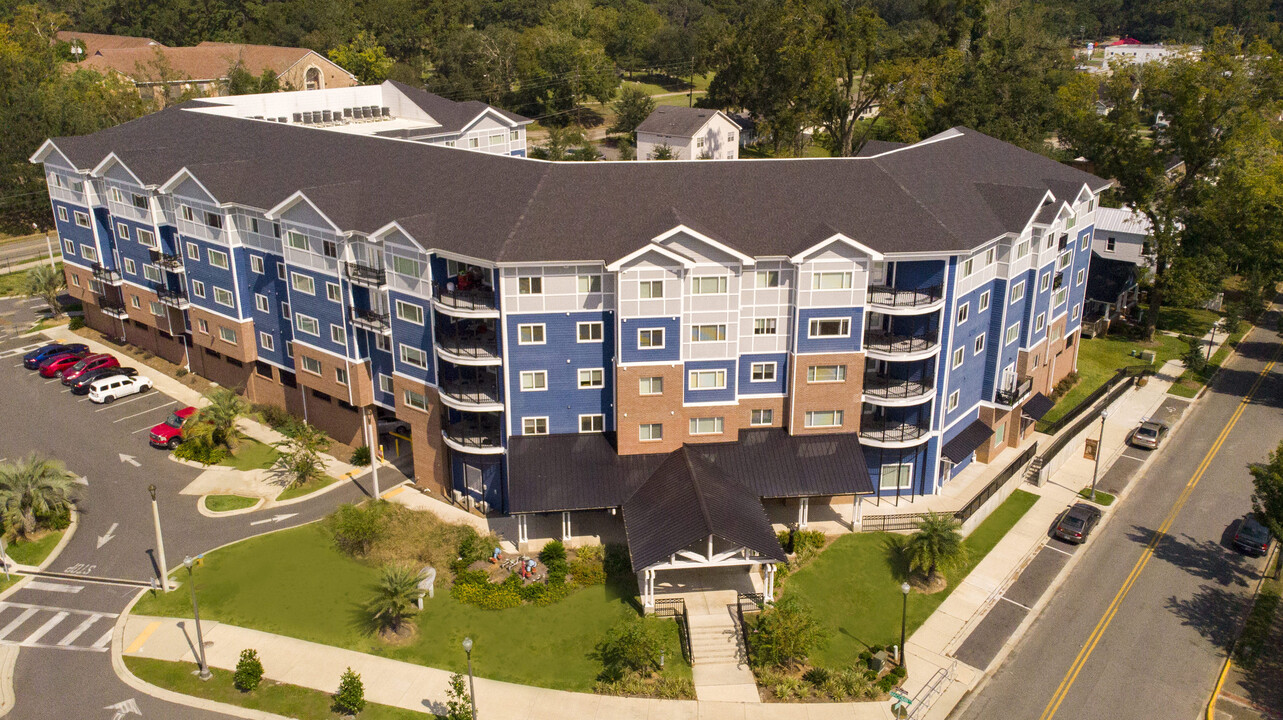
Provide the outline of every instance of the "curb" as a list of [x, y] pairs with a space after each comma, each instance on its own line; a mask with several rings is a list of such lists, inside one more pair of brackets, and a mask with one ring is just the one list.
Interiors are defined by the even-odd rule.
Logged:
[[351, 477], [351, 473], [348, 473], [343, 476], [339, 477], [336, 481], [325, 487], [316, 490], [305, 495], [283, 501], [272, 500], [267, 502], [263, 509], [271, 509], [281, 507], [285, 507], [307, 501], [338, 489], [354, 482], [355, 477]]
[[[235, 516], [254, 512], [262, 508], [267, 501], [267, 499], [261, 497], [257, 498], [257, 502], [250, 507], [233, 510], [216, 512], [208, 509], [205, 504], [206, 498], [213, 496], [213, 494], [200, 495], [197, 499], [197, 508], [199, 513], [203, 516], [213, 518], [218, 518]], [[234, 493], [218, 493], [225, 494], [235, 495]]]
[[48, 568], [59, 556], [74, 535], [79, 525], [79, 511], [73, 507], [68, 527], [59, 542], [51, 551], [44, 561], [39, 565], [37, 569], [42, 571]]
[[0, 649], [0, 717], [7, 716], [16, 703], [16, 694], [14, 690], [14, 676], [20, 648], [15, 645], [2, 645]]

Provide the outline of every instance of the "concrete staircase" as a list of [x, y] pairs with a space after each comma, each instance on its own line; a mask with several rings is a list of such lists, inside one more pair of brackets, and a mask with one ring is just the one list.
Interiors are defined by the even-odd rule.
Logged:
[[760, 699], [753, 675], [748, 665], [746, 653], [734, 608], [734, 593], [727, 604], [725, 597], [708, 598], [706, 602], [688, 602], [689, 627], [694, 681], [697, 698], [702, 701], [746, 702], [757, 703]]

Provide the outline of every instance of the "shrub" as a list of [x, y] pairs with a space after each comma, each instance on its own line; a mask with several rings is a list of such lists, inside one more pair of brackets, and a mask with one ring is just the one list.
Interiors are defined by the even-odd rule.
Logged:
[[83, 316], [76, 316], [69, 319], [68, 330], [77, 330], [82, 328], [86, 325]]
[[466, 526], [461, 530], [457, 546], [457, 554], [452, 564], [456, 575], [475, 562], [485, 559], [489, 553], [487, 549], [488, 544], [471, 526]]
[[603, 568], [608, 579], [634, 579], [631, 563], [631, 559], [626, 545], [620, 544], [609, 544], [604, 547]]
[[781, 548], [787, 553], [793, 552], [792, 545], [792, 531], [779, 531], [776, 536]]
[[223, 446], [209, 444], [193, 439], [180, 443], [173, 452], [174, 456], [180, 459], [211, 465], [219, 463], [228, 456], [228, 450]]
[[335, 711], [345, 714], [354, 715], [364, 710], [365, 704], [363, 682], [358, 674], [348, 667], [341, 677], [339, 687], [334, 696], [333, 706]]
[[618, 680], [628, 673], [648, 673], [659, 669], [659, 657], [663, 648], [661, 637], [657, 624], [659, 620], [634, 616], [619, 622], [607, 631], [605, 638], [597, 645], [595, 654], [604, 666], [601, 678], [608, 681]]
[[363, 506], [348, 504], [342, 505], [332, 513], [327, 522], [332, 535], [338, 548], [349, 555], [360, 557], [367, 555], [373, 545], [379, 538], [383, 531], [382, 517], [384, 513], [383, 503], [376, 502]]
[[845, 670], [832, 673], [830, 679], [825, 684], [823, 689], [833, 700], [860, 699], [871, 694], [872, 687], [870, 682], [865, 678], [863, 674], [856, 671]]
[[1187, 350], [1181, 355], [1181, 360], [1187, 370], [1197, 374], [1201, 374], [1206, 371], [1207, 363], [1207, 359], [1200, 340], [1192, 337], [1182, 335], [1181, 339], [1188, 344]]
[[776, 697], [782, 700], [787, 700], [804, 699], [810, 695], [809, 687], [803, 683], [800, 679], [791, 677], [782, 677], [770, 689]]
[[35, 512], [37, 526], [50, 530], [64, 530], [70, 526], [70, 508], [66, 507], [53, 507], [48, 513]]
[[884, 693], [886, 693], [896, 686], [897, 682], [896, 678], [891, 675], [885, 675], [876, 682], [877, 689]]
[[305, 424], [284, 440], [273, 444], [281, 453], [273, 467], [276, 472], [290, 480], [292, 486], [304, 485], [325, 475], [325, 460], [320, 455], [330, 447], [330, 439], [325, 433], [310, 425]]
[[606, 579], [606, 574], [602, 563], [599, 559], [595, 561], [579, 557], [571, 564], [569, 570], [572, 580], [576, 585], [583, 586], [595, 585], [604, 583]]
[[1226, 305], [1223, 317], [1221, 322], [1222, 328], [1227, 334], [1232, 335], [1240, 330], [1242, 325], [1242, 319], [1244, 315], [1242, 305], [1238, 303], [1231, 303]]
[[827, 669], [820, 667], [814, 667], [807, 670], [802, 676], [803, 680], [817, 687], [824, 685], [830, 678], [831, 674]]
[[567, 557], [565, 546], [560, 540], [553, 540], [546, 544], [540, 551], [538, 556], [540, 561], [545, 565], [549, 565], [558, 560], [565, 562]]
[[457, 673], [450, 675], [447, 697], [445, 720], [472, 720], [473, 714], [472, 700], [466, 686], [464, 677]]
[[360, 467], [370, 466], [372, 462], [371, 455], [371, 451], [369, 446], [362, 446], [354, 449], [349, 460], [350, 464]]
[[294, 419], [285, 409], [274, 405], [264, 404], [257, 404], [252, 406], [252, 411], [256, 413], [261, 418], [262, 422], [279, 431], [280, 429]]
[[255, 650], [251, 649], [244, 649], [240, 655], [233, 677], [233, 685], [242, 692], [250, 692], [256, 689], [261, 682], [264, 672], [262, 664]]
[[522, 604], [522, 596], [516, 584], [501, 583], [495, 584], [486, 582], [478, 583], [473, 582], [463, 583], [456, 582], [451, 589], [451, 595], [458, 602], [471, 605], [488, 610], [500, 610], [518, 606]]
[[425, 594], [418, 587], [420, 577], [418, 571], [404, 566], [385, 566], [382, 570], [376, 593], [366, 606], [371, 621], [381, 629], [396, 631], [400, 629], [403, 623], [418, 611], [416, 601]]
[[185, 368], [178, 368], [175, 372], [175, 378], [181, 378], [189, 374], [189, 370]]
[[782, 666], [805, 660], [811, 651], [822, 646], [826, 639], [822, 629], [808, 608], [797, 597], [789, 595], [784, 597], [772, 607], [762, 613], [750, 640], [752, 661], [757, 664]]
[[904, 665], [899, 665], [893, 668], [889, 674], [894, 677], [897, 681], [901, 681], [907, 677], [907, 670]]
[[693, 683], [690, 679], [662, 676], [649, 680], [631, 672], [618, 680], [610, 681], [598, 681], [594, 691], [599, 694], [622, 696], [654, 697], [666, 699], [693, 699], [695, 695]]

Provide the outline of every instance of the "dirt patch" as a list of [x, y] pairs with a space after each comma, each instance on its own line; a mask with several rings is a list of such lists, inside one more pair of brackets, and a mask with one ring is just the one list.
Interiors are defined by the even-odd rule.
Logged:
[[916, 575], [910, 580], [910, 584], [914, 591], [928, 595], [937, 593], [946, 589], [948, 585], [947, 578], [941, 573], [937, 573], [926, 577], [920, 575]]
[[113, 338], [86, 326], [72, 331], [76, 334], [109, 346], [113, 352], [126, 356], [138, 363], [145, 365], [203, 394], [208, 392], [215, 386], [210, 381], [194, 373], [186, 372], [182, 366], [171, 363], [151, 353], [125, 343], [121, 343], [117, 338]]
[[[524, 585], [528, 585], [546, 580], [547, 567], [536, 558], [511, 554], [503, 554], [495, 564], [486, 559], [469, 564], [468, 570], [485, 572], [490, 583], [502, 583], [510, 576], [516, 574], [521, 578]], [[527, 559], [534, 561], [533, 569], [521, 575], [521, 569], [527, 566]]]
[[410, 644], [418, 635], [418, 627], [414, 622], [406, 621], [401, 624], [396, 630], [386, 628], [379, 630], [378, 636], [381, 641], [389, 645], [398, 646], [402, 646]]

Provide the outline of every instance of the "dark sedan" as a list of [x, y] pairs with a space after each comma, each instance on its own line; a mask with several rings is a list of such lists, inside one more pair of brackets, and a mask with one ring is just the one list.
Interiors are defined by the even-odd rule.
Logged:
[[112, 367], [88, 372], [76, 379], [70, 386], [71, 392], [76, 395], [87, 395], [91, 385], [95, 380], [119, 375], [131, 377], [137, 374], [137, 369], [130, 367]]
[[66, 353], [88, 353], [89, 349], [87, 345], [77, 343], [71, 344], [51, 343], [24, 354], [24, 367], [30, 370], [37, 370], [45, 360], [56, 355]]
[[1234, 547], [1245, 554], [1255, 557], [1263, 556], [1268, 550], [1271, 539], [1269, 529], [1259, 522], [1253, 514], [1249, 514], [1242, 521], [1232, 540]]
[[1100, 510], [1094, 506], [1084, 503], [1077, 503], [1063, 514], [1054, 531], [1056, 537], [1067, 542], [1078, 544], [1084, 542], [1093, 528], [1098, 524], [1102, 514]]

